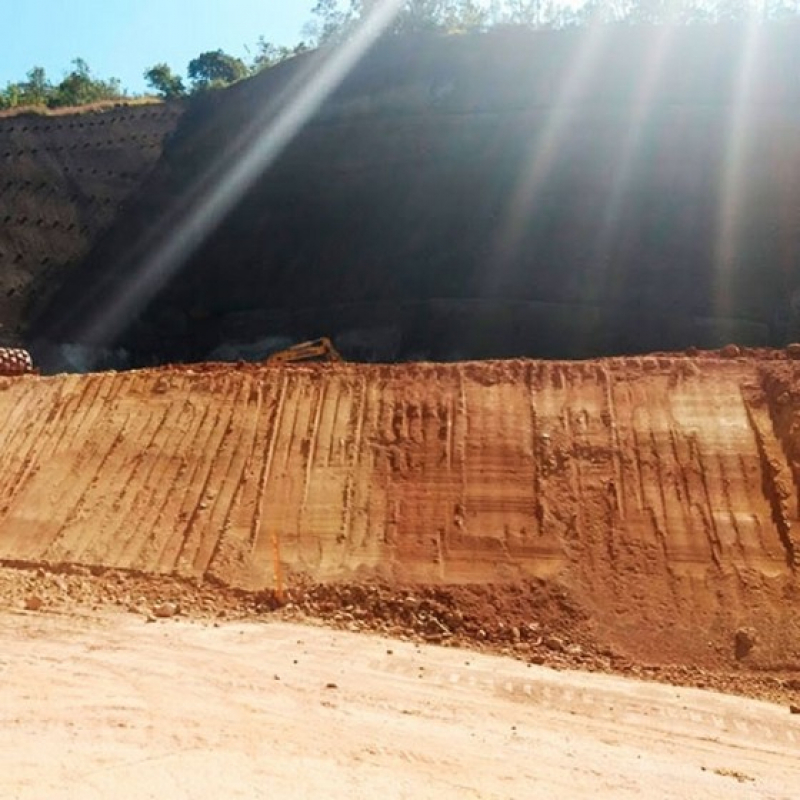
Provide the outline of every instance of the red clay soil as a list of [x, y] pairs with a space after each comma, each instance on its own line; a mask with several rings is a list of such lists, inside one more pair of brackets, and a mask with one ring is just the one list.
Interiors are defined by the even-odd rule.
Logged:
[[250, 609], [270, 609], [280, 600], [347, 625], [377, 624], [443, 642], [455, 637], [513, 648], [538, 660], [549, 654], [594, 667], [634, 663], [749, 674], [767, 671], [792, 685], [800, 669], [798, 496], [800, 449], [800, 364], [780, 351], [741, 354], [735, 349], [723, 353], [567, 362], [516, 361], [454, 364], [255, 366], [200, 365], [134, 372], [3, 379], [0, 397], [0, 557], [7, 566], [113, 569], [130, 580], [167, 574], [209, 593], [236, 597]]

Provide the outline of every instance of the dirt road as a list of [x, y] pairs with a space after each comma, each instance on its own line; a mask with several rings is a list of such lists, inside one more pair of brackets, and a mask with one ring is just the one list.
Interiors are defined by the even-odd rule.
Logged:
[[532, 667], [497, 657], [285, 623], [208, 625], [174, 621], [149, 625], [127, 615], [79, 616], [4, 614], [0, 620], [0, 671], [3, 683], [2, 724], [0, 728], [0, 795], [6, 798], [64, 800], [123, 796], [129, 800], [157, 797], [310, 797], [597, 798], [793, 798], [800, 783], [800, 720], [782, 707], [705, 692]]

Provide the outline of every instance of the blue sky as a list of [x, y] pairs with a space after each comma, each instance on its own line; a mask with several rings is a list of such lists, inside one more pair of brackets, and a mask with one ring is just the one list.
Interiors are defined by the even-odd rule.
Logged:
[[51, 80], [59, 81], [75, 57], [85, 58], [95, 75], [105, 78], [117, 76], [132, 93], [146, 90], [142, 74], [146, 68], [164, 60], [176, 71], [185, 75], [187, 62], [203, 51], [221, 48], [229, 53], [247, 58], [245, 47], [253, 48], [260, 35], [277, 44], [293, 44], [302, 38], [302, 29], [310, 19], [315, 0], [0, 0], [0, 28], [3, 32], [3, 45], [0, 49], [0, 87], [11, 81], [22, 80], [32, 66], [44, 66]]

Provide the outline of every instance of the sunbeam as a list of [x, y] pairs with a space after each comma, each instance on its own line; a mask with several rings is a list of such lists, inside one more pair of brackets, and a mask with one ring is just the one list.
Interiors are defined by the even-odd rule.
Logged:
[[604, 283], [607, 293], [612, 294], [616, 287], [608, 283], [613, 277], [613, 265], [608, 262], [613, 256], [614, 243], [621, 231], [621, 227], [626, 221], [622, 219], [627, 193], [631, 186], [634, 169], [644, 141], [647, 123], [654, 110], [653, 97], [663, 73], [668, 53], [678, 31], [676, 24], [655, 28], [649, 33], [653, 38], [649, 50], [648, 59], [630, 106], [630, 117], [626, 132], [619, 145], [612, 164], [614, 170], [610, 192], [603, 198], [604, 208], [600, 227], [593, 250], [593, 267], [583, 284], [583, 303], [597, 302]]
[[714, 286], [713, 299], [715, 315], [719, 317], [732, 316], [734, 299], [733, 275], [740, 243], [740, 230], [747, 191], [747, 185], [744, 172], [754, 120], [749, 116], [754, 113], [753, 98], [754, 81], [759, 51], [759, 34], [761, 27], [755, 10], [743, 29], [743, 43], [731, 104], [726, 152], [724, 153], [723, 170], [719, 198], [719, 210], [717, 226], [717, 239], [714, 257]]
[[401, 7], [403, 0], [378, 0], [347, 42], [317, 58], [291, 82], [275, 101], [255, 112], [252, 121], [222, 155], [191, 187], [177, 207], [173, 207], [158, 226], [116, 270], [127, 277], [105, 303], [82, 327], [77, 339], [88, 342], [111, 342], [121, 333], [155, 294], [176, 274], [219, 224], [270, 166], [389, 26]]
[[549, 115], [540, 134], [533, 137], [524, 159], [518, 184], [506, 203], [503, 222], [494, 245], [491, 263], [491, 273], [485, 276], [485, 287], [489, 289], [503, 285], [503, 272], [516, 256], [530, 220], [530, 214], [539, 191], [545, 184], [557, 159], [562, 140], [579, 107], [578, 101], [599, 62], [610, 27], [605, 25], [592, 25], [583, 32], [580, 43], [573, 48], [575, 55], [573, 62], [566, 72], [557, 92], [557, 97], [549, 110]]

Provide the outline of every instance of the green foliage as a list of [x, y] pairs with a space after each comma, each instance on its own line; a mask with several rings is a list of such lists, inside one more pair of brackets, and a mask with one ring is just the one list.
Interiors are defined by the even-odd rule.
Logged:
[[[388, 33], [427, 31], [453, 33], [509, 25], [520, 25], [533, 28], [555, 29], [596, 24], [683, 24], [744, 21], [748, 19], [775, 20], [797, 19], [800, 15], [800, 2], [796, 0], [590, 0], [574, 7], [560, 0], [403, 0]], [[357, 24], [365, 18], [376, 4], [376, 0], [319, 0], [313, 10], [314, 19], [308, 29], [317, 44], [331, 43], [347, 38]]]
[[[598, 24], [684, 24], [745, 21], [751, 19], [782, 21], [800, 19], [800, 0], [588, 0], [576, 6], [561, 0], [402, 0], [387, 32], [391, 34], [427, 31], [448, 34], [485, 30], [499, 26], [512, 25], [543, 29], [557, 29]], [[188, 64], [187, 75], [193, 92], [223, 87], [305, 52], [318, 45], [336, 43], [344, 39], [385, 0], [316, 0], [312, 20], [307, 27], [311, 42], [302, 41], [293, 47], [273, 44], [260, 36], [250, 63], [219, 50], [202, 53]], [[95, 77], [84, 59], [76, 58], [59, 84], [53, 84], [41, 67], [33, 67], [22, 81], [7, 84], [0, 92], [0, 109], [43, 106], [53, 108], [121, 100], [127, 97], [117, 78], [103, 79]], [[188, 93], [184, 79], [163, 62], [146, 69], [144, 76], [149, 86], [165, 99], [179, 97]]]
[[165, 63], [160, 63], [151, 67], [144, 72], [144, 77], [150, 87], [161, 96], [167, 99], [183, 96], [186, 92], [183, 80], [179, 75], [174, 74], [169, 66]]
[[225, 86], [247, 77], [249, 70], [242, 60], [226, 53], [220, 49], [203, 53], [189, 63], [187, 72], [194, 89], [201, 90]]
[[48, 103], [51, 107], [85, 105], [101, 101], [118, 99], [124, 96], [118, 79], [114, 78], [104, 80], [93, 77], [87, 63], [82, 58], [76, 58], [73, 62], [73, 70], [67, 74], [60, 84], [56, 87], [54, 95]]
[[27, 74], [27, 81], [22, 84], [23, 88], [23, 105], [39, 106], [40, 105], [47, 105], [48, 99], [52, 92], [53, 88], [49, 81], [43, 68], [39, 67], [33, 67]]
[[254, 57], [250, 68], [251, 74], [255, 74], [261, 71], [272, 67], [288, 59], [306, 52], [312, 48], [303, 40], [293, 47], [282, 46], [270, 43], [261, 35], [256, 44], [256, 53]]
[[351, 0], [349, 7], [345, 8], [340, 5], [339, 0], [318, 0], [312, 11], [313, 19], [307, 26], [307, 31], [318, 45], [340, 40], [348, 36], [353, 26], [361, 16], [362, 9], [357, 4], [357, 0]]
[[48, 79], [44, 69], [35, 66], [27, 74], [27, 80], [15, 83], [9, 83], [4, 90], [0, 91], [0, 108], [7, 108], [45, 106], [52, 108], [78, 106], [104, 101], [115, 101], [126, 97], [117, 78], [101, 79], [93, 76], [87, 63], [82, 58], [76, 58], [72, 63], [74, 68], [65, 75], [60, 83], [53, 85]]

